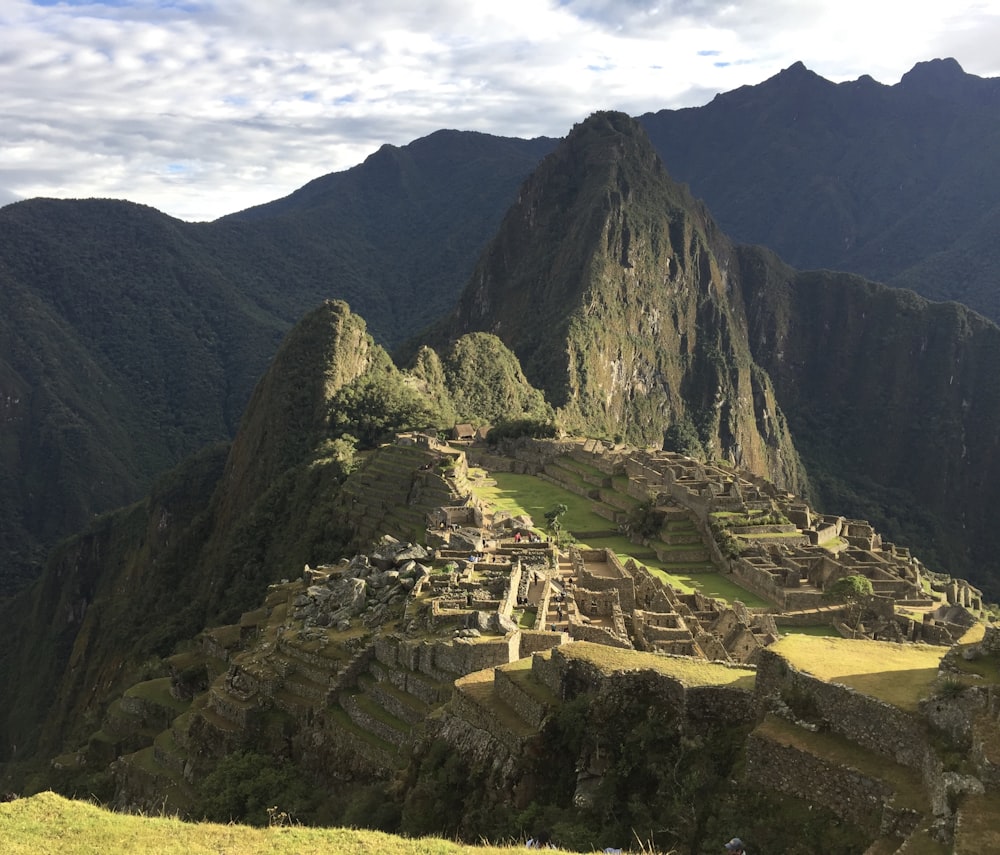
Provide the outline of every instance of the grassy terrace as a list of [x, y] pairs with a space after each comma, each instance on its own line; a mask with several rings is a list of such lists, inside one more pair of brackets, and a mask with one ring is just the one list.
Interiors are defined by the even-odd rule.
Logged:
[[455, 681], [455, 688], [484, 708], [490, 710], [499, 722], [512, 733], [519, 736], [531, 736], [537, 731], [519, 717], [513, 709], [496, 695], [493, 669], [486, 670], [471, 673]]
[[163, 677], [137, 684], [129, 688], [125, 693], [125, 697], [134, 697], [151, 703], [169, 710], [174, 710], [178, 712], [184, 711], [190, 705], [189, 701], [179, 700], [171, 695], [170, 690], [171, 681], [169, 677]]
[[791, 626], [779, 625], [779, 629], [782, 635], [789, 634], [806, 635], [816, 637], [825, 637], [840, 638], [841, 636], [833, 626], [827, 625]]
[[535, 678], [532, 672], [532, 659], [528, 657], [500, 667], [524, 692], [542, 703], [553, 705], [557, 703], [559, 699], [544, 685]]
[[[621, 535], [593, 536], [587, 533], [610, 531], [614, 524], [592, 511], [593, 500], [582, 497], [552, 483], [530, 475], [497, 472], [491, 474], [492, 484], [473, 485], [473, 489], [478, 498], [489, 503], [498, 511], [530, 515], [537, 525], [545, 519], [545, 513], [563, 502], [568, 510], [561, 520], [563, 528], [574, 536], [581, 546], [598, 549], [608, 548], [614, 551], [623, 562], [638, 552], [645, 554], [647, 550]], [[635, 559], [648, 568], [662, 581], [685, 593], [700, 592], [705, 595], [730, 601], [738, 599], [750, 607], [768, 607], [770, 603], [738, 586], [726, 576], [715, 572], [706, 572], [704, 563], [688, 565], [662, 562], [654, 559]], [[540, 534], [547, 534], [542, 528], [536, 528]]]
[[1000, 852], [1000, 829], [996, 820], [1000, 813], [1000, 794], [988, 793], [980, 795], [966, 795], [960, 806], [960, 819], [959, 830], [956, 836], [954, 850], [955, 855], [979, 855], [977, 853]]
[[[960, 655], [950, 660], [952, 665], [963, 675], [968, 675], [968, 679], [961, 680], [970, 685], [1000, 685], [1000, 659], [995, 655], [989, 655], [967, 660]], [[974, 645], [980, 638], [967, 639], [963, 637], [962, 641], [963, 645]]]
[[585, 661], [600, 668], [606, 674], [622, 671], [651, 670], [674, 678], [688, 687], [707, 686], [727, 686], [753, 691], [757, 671], [692, 658], [666, 657], [660, 655], [616, 648], [587, 642], [575, 642], [559, 647], [559, 653], [567, 658]]
[[908, 711], [916, 711], [919, 699], [930, 696], [945, 648], [940, 647], [836, 638], [828, 638], [798, 634], [785, 637], [769, 648], [785, 658], [793, 667], [829, 682], [839, 683]]

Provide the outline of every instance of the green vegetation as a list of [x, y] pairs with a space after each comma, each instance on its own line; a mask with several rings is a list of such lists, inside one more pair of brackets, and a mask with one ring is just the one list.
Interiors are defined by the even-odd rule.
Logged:
[[[17, 744], [20, 780], [105, 796], [113, 787], [106, 762], [125, 752], [143, 779], [182, 781], [157, 760], [181, 744], [115, 705], [123, 692], [153, 719], [181, 710], [165, 697], [165, 656], [210, 624], [230, 624], [211, 636], [231, 653], [266, 620], [259, 600], [268, 583], [367, 545], [383, 532], [419, 540], [425, 505], [452, 498], [445, 477], [455, 467], [421, 451], [378, 448], [395, 431], [465, 420], [497, 424], [497, 441], [565, 430], [738, 460], [792, 490], [809, 487], [819, 506], [870, 519], [893, 542], [931, 547], [920, 558], [990, 575], [1000, 548], [993, 439], [1000, 406], [1000, 332], [975, 315], [836, 273], [797, 274], [760, 249], [734, 249], [687, 190], [671, 181], [634, 120], [603, 112], [582, 123], [521, 191], [517, 208], [487, 251], [461, 304], [431, 338], [446, 345], [418, 350], [411, 374], [399, 370], [374, 340], [399, 341], [447, 307], [457, 282], [442, 273], [471, 265], [472, 228], [419, 177], [432, 173], [464, 199], [483, 192], [462, 168], [415, 166], [422, 148], [384, 148], [350, 178], [324, 181], [284, 202], [201, 228], [116, 203], [26, 203], [0, 211], [0, 261], [11, 312], [0, 321], [2, 383], [13, 432], [0, 447], [0, 540], [19, 580], [34, 574], [44, 550], [68, 531], [89, 527], [55, 547], [38, 585], [3, 609], [0, 669], [5, 760]], [[532, 766], [516, 810], [489, 785], [490, 768], [434, 745], [414, 760], [405, 799], [365, 785], [334, 806], [316, 804], [283, 756], [304, 750], [286, 732], [290, 719], [274, 709], [262, 717], [265, 753], [232, 751], [197, 798], [208, 813], [266, 823], [278, 816], [350, 816], [416, 833], [432, 830], [510, 838], [543, 821], [567, 844], [587, 846], [677, 818], [656, 843], [700, 848], [738, 773], [741, 729], [681, 733], [646, 663], [601, 651], [622, 692], [606, 705], [586, 703], [586, 685], [573, 686], [525, 762]], [[573, 494], [526, 476], [500, 476], [476, 489], [548, 523], [552, 534], [638, 560], [672, 584], [763, 605], [709, 569], [691, 535], [657, 529], [655, 515], [600, 472], [562, 460]], [[827, 676], [912, 712], [921, 697], [960, 693], [971, 676], [935, 683], [936, 656], [852, 647], [802, 633], [781, 642]], [[572, 805], [578, 760], [601, 757], [596, 808], [579, 812]], [[714, 528], [726, 555], [742, 548], [733, 526], [787, 524], [779, 514], [716, 517]], [[372, 322], [371, 330], [340, 300], [305, 313], [250, 394], [281, 334], [327, 292], [332, 280]], [[409, 758], [333, 709], [330, 722], [402, 766]], [[226, 666], [217, 659], [186, 664], [181, 682], [194, 693]], [[234, 740], [238, 725], [207, 709], [201, 696], [181, 723], [207, 723]], [[291, 674], [279, 698], [296, 710], [311, 678]], [[414, 249], [457, 226], [469, 240], [443, 241], [432, 259]], [[363, 696], [356, 704], [386, 726], [399, 723]], [[144, 499], [129, 505], [154, 476], [181, 458]], [[940, 436], [963, 439], [961, 466]], [[683, 677], [693, 685], [716, 685], [714, 673]], [[513, 730], [518, 714], [501, 706], [496, 715]], [[488, 697], [494, 688], [481, 678], [468, 691]], [[55, 753], [65, 768], [45, 771], [42, 760]], [[631, 543], [630, 531], [652, 539], [649, 548]], [[609, 732], [625, 734], [608, 752]], [[330, 213], [337, 195], [350, 203]]]
[[434, 411], [432, 403], [406, 382], [405, 376], [395, 368], [384, 351], [379, 351], [376, 364], [349, 384], [342, 387], [331, 399], [329, 404], [330, 420], [329, 430], [333, 436], [357, 440], [360, 449], [370, 449], [394, 437], [396, 433], [430, 427], [444, 427], [441, 413]]
[[809, 626], [787, 625], [780, 625], [779, 629], [782, 635], [806, 635], [820, 637], [841, 638], [839, 632], [833, 627], [829, 625], [815, 625]]
[[551, 424], [553, 413], [541, 392], [531, 386], [525, 378], [517, 359], [497, 336], [485, 333], [471, 333], [460, 338], [453, 344], [443, 361], [445, 379], [459, 420], [482, 424], [519, 423], [523, 425]]
[[930, 810], [928, 800], [919, 777], [913, 775], [911, 770], [856, 744], [837, 734], [826, 732], [812, 732], [769, 714], [757, 728], [758, 733], [780, 744], [793, 746], [806, 753], [815, 755], [828, 762], [856, 769], [868, 776], [889, 783], [896, 796], [896, 802], [899, 806], [926, 813]]

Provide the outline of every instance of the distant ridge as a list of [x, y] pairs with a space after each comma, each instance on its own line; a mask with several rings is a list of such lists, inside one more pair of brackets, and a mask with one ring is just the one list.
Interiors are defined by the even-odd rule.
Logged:
[[1000, 78], [982, 78], [965, 73], [956, 60], [947, 58], [918, 63], [895, 86], [882, 85], [868, 76], [834, 85], [797, 62], [764, 82], [723, 93], [702, 107], [646, 113], [639, 118], [670, 170], [708, 204], [724, 231], [738, 242], [766, 245], [799, 269], [820, 268], [845, 270], [914, 290], [933, 300], [957, 300], [996, 320], [1000, 318], [1000, 289], [996, 272], [1000, 250], [987, 235], [1000, 233], [1000, 112]]

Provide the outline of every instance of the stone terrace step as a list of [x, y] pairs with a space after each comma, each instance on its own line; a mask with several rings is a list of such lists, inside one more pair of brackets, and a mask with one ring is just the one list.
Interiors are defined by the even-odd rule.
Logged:
[[517, 711], [506, 702], [496, 690], [492, 668], [463, 677], [456, 681], [453, 702], [461, 717], [471, 724], [489, 733], [500, 742], [515, 750], [519, 747], [522, 741], [536, 734], [537, 729], [522, 718]]
[[602, 488], [599, 493], [601, 501], [605, 504], [625, 512], [630, 512], [639, 506], [640, 502], [632, 497], [611, 488]]
[[451, 696], [453, 692], [453, 682], [449, 680], [436, 680], [428, 675], [403, 668], [389, 668], [379, 662], [371, 662], [370, 670], [376, 680], [389, 682], [398, 689], [405, 692], [430, 707], [435, 707], [446, 702]]
[[496, 669], [494, 673], [494, 688], [501, 700], [513, 709], [521, 719], [531, 727], [540, 728], [549, 710], [559, 702], [556, 696], [535, 678], [532, 671], [532, 660], [527, 658]]
[[595, 488], [573, 481], [565, 481], [551, 475], [546, 472], [541, 472], [537, 477], [543, 480], [565, 489], [575, 494], [585, 498], [592, 498], [592, 493]]
[[153, 756], [158, 764], [178, 774], [182, 774], [187, 758], [183, 750], [177, 745], [172, 730], [164, 730], [153, 740]]
[[429, 706], [424, 702], [386, 681], [379, 682], [375, 678], [362, 675], [358, 681], [359, 687], [383, 709], [394, 717], [412, 726], [423, 721], [430, 710]]
[[392, 744], [398, 748], [408, 747], [412, 740], [410, 725], [392, 715], [378, 705], [368, 696], [361, 692], [345, 691], [340, 694], [339, 701], [341, 708], [345, 710], [355, 724], [383, 740]]
[[553, 463], [576, 474], [583, 482], [596, 487], [610, 486], [612, 478], [591, 465], [570, 455], [564, 455], [557, 458]]
[[1000, 835], [997, 829], [997, 817], [1000, 817], [1000, 792], [988, 792], [981, 795], [966, 794], [958, 806], [954, 845], [954, 855], [970, 855], [989, 852], [996, 852]]
[[873, 831], [892, 832], [901, 838], [909, 836], [930, 813], [930, 805], [918, 777], [909, 769], [863, 748], [836, 734], [811, 732], [774, 716], [767, 716], [749, 737], [747, 744], [747, 778], [751, 783], [824, 803], [846, 820]]
[[[127, 775], [133, 782], [129, 789], [135, 792], [166, 794], [165, 800], [157, 795], [157, 806], [160, 810], [183, 811], [195, 803], [195, 794], [193, 789], [180, 772], [160, 764], [156, 759], [154, 748], [150, 746], [127, 756]], [[135, 783], [136, 779], [146, 779], [150, 784]]]
[[606, 504], [602, 503], [595, 503], [590, 506], [590, 510], [595, 514], [618, 524], [627, 520], [627, 514], [622, 510]]
[[327, 714], [333, 726], [329, 728], [331, 738], [352, 754], [360, 753], [372, 762], [385, 769], [397, 769], [406, 765], [406, 759], [395, 745], [382, 739], [354, 722], [342, 707], [329, 707]]
[[283, 689], [303, 700], [303, 705], [317, 707], [325, 704], [329, 688], [329, 682], [325, 681], [321, 683], [313, 680], [301, 673], [294, 673], [287, 676], [283, 682]]

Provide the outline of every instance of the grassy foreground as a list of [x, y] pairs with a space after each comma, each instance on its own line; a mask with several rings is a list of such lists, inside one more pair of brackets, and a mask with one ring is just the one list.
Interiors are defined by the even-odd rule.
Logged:
[[498, 855], [507, 855], [524, 844], [507, 847], [474, 847], [434, 838], [408, 839], [379, 832], [349, 829], [288, 826], [262, 829], [243, 826], [185, 822], [167, 817], [145, 817], [114, 813], [89, 803], [68, 800], [49, 791], [27, 798], [0, 804], [0, 850], [7, 855], [133, 855], [138, 852], [153, 855], [337, 855]]

